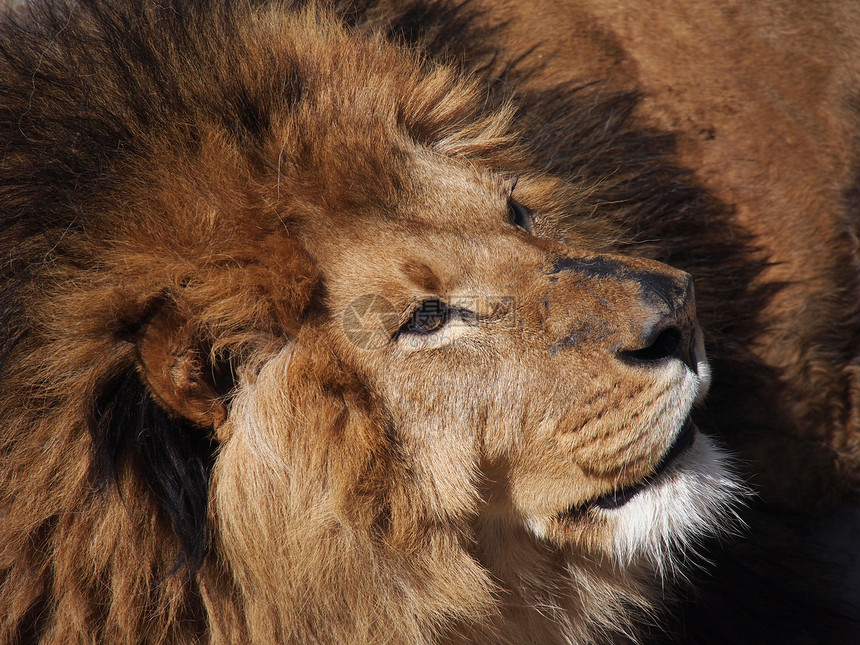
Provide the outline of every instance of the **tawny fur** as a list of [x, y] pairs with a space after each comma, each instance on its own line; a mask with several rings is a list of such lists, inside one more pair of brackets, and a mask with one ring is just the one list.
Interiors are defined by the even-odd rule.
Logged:
[[[168, 3], [39, 3], [4, 20], [0, 34], [0, 208], [3, 269], [0, 420], [0, 643], [591, 643], [643, 639], [704, 539], [739, 527], [734, 514], [744, 491], [720, 449], [704, 436], [652, 484], [615, 512], [589, 507], [590, 500], [647, 479], [707, 389], [708, 371], [676, 361], [646, 368], [618, 360], [617, 352], [641, 346], [641, 329], [661, 310], [647, 300], [655, 280], [672, 298], [683, 298], [688, 278], [662, 261], [692, 273], [715, 373], [711, 403], [692, 412], [697, 424], [763, 462], [776, 421], [761, 414], [792, 395], [788, 433], [813, 436], [845, 458], [816, 464], [796, 498], [849, 491], [855, 482], [856, 401], [850, 340], [857, 336], [854, 300], [840, 308], [815, 290], [809, 297], [838, 319], [832, 335], [812, 316], [801, 338], [820, 341], [795, 363], [786, 358], [786, 322], [766, 325], [794, 287], [768, 263], [785, 242], [750, 235], [763, 231], [706, 193], [676, 163], [672, 138], [646, 127], [661, 111], [586, 65], [570, 74], [557, 60], [546, 61], [519, 29], [517, 8], [437, 3], [326, 4], [181, 1]], [[417, 301], [443, 299], [456, 312], [440, 334], [401, 334]], [[510, 222], [510, 192], [536, 214], [531, 236]], [[818, 280], [846, 289], [833, 266], [816, 266]], [[727, 201], [733, 197], [704, 164], [704, 178]], [[749, 426], [760, 430], [763, 446], [738, 435]], [[853, 251], [842, 240], [834, 256], [850, 264]], [[353, 314], [380, 323], [352, 329]], [[677, 308], [692, 317], [692, 294]], [[765, 465], [768, 483], [779, 466]], [[766, 493], [789, 495], [775, 483]]]

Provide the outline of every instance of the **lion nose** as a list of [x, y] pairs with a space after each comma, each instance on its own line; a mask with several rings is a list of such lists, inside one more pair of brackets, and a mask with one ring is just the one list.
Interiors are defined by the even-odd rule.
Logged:
[[627, 362], [645, 366], [655, 366], [670, 359], [679, 359], [695, 373], [696, 363], [693, 349], [696, 331], [695, 302], [691, 277], [687, 274], [682, 274], [674, 280], [672, 288], [666, 289], [666, 281], [643, 281], [642, 286], [644, 300], [650, 304], [650, 308], [654, 316], [641, 326], [639, 338], [629, 346], [620, 352], [620, 357]]
[[[550, 349], [557, 352], [591, 341], [603, 346], [612, 356], [637, 367], [654, 368], [678, 359], [693, 371], [697, 371], [696, 343], [697, 337], [696, 311], [692, 277], [686, 273], [656, 261], [606, 254], [580, 256], [567, 255], [555, 259], [548, 274], [554, 287], [550, 295], [556, 298], [569, 297], [578, 306], [564, 310], [561, 315], [550, 310], [549, 295], [546, 305], [550, 314], [547, 319], [551, 329], [559, 329], [564, 335]], [[583, 290], [591, 295], [592, 299], [582, 298]]]

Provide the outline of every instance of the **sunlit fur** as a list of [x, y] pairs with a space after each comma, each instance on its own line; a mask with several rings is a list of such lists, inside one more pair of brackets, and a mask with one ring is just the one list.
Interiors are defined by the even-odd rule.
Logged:
[[688, 457], [682, 459], [678, 467], [667, 472], [662, 481], [656, 483], [634, 498], [607, 521], [615, 540], [608, 555], [618, 559], [620, 564], [628, 565], [643, 554], [657, 567], [659, 573], [670, 580], [686, 568], [685, 559], [695, 553], [697, 541], [711, 533], [717, 524], [730, 532], [741, 527], [737, 519], [725, 515], [725, 507], [733, 502], [733, 496], [743, 495], [745, 491], [736, 480], [726, 476], [727, 456], [708, 442], [704, 441], [693, 447]]
[[[647, 244], [625, 255], [633, 222], [652, 222], [670, 242], [684, 218], [707, 217], [713, 247], [740, 264], [747, 251], [718, 206], [666, 160], [667, 139], [633, 130], [625, 118], [636, 98], [561, 86], [532, 97], [508, 92], [519, 71], [479, 50], [468, 65], [447, 55], [449, 45], [410, 28], [429, 19], [413, 4], [387, 21], [373, 7], [337, 9], [274, 3], [178, 1], [173, 4], [89, 1], [26, 13], [2, 27], [0, 212], [3, 219], [3, 368], [0, 412], [0, 643], [410, 643], [586, 643], [636, 635], [639, 623], [659, 613], [667, 586], [701, 537], [729, 529], [741, 490], [720, 452], [704, 434], [645, 489], [618, 510], [600, 510], [592, 501], [649, 479], [711, 382], [700, 340], [688, 368], [674, 351], [656, 361], [623, 358], [650, 342], [646, 332], [671, 313], [686, 333], [696, 329], [689, 275], [650, 258]], [[418, 334], [405, 326], [416, 303], [442, 299], [459, 312], [437, 333]], [[473, 41], [468, 12], [440, 8], [437, 20], [463, 42]], [[536, 213], [534, 236], [513, 225], [508, 208], [516, 175], [515, 198]], [[723, 315], [706, 287], [704, 323]], [[546, 122], [538, 106], [563, 106]], [[371, 322], [356, 335], [353, 311]]]

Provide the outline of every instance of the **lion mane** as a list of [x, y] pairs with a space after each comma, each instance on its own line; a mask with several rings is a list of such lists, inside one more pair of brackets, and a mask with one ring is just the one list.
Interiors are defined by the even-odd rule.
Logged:
[[526, 47], [499, 47], [509, 26], [481, 3], [395, 2], [36, 1], [5, 16], [0, 27], [0, 272], [0, 643], [588, 643], [645, 640], [698, 553], [741, 526], [736, 516], [748, 490], [719, 444], [776, 379], [774, 369], [753, 352], [765, 311], [784, 285], [761, 277], [770, 265], [750, 232], [676, 161], [675, 139], [637, 118], [640, 95], [604, 83], [557, 79]]

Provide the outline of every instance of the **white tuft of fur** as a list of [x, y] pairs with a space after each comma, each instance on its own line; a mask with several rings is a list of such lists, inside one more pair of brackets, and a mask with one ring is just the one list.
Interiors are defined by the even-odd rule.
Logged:
[[695, 362], [695, 369], [698, 380], [698, 387], [694, 405], [701, 405], [703, 402], [710, 388], [712, 380], [712, 372], [706, 356], [704, 341], [704, 335], [697, 324], [695, 334], [695, 340], [693, 350], [693, 359]]
[[653, 482], [624, 505], [616, 509], [600, 509], [613, 535], [609, 555], [619, 566], [628, 567], [645, 559], [654, 567], [660, 578], [683, 576], [687, 556], [696, 554], [696, 545], [704, 537], [723, 534], [733, 534], [743, 530], [743, 523], [736, 510], [752, 493], [732, 471], [729, 456], [715, 445], [711, 439], [699, 433], [692, 447]]

